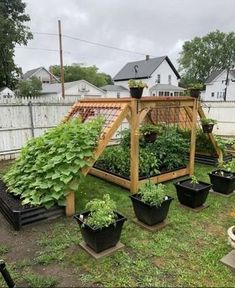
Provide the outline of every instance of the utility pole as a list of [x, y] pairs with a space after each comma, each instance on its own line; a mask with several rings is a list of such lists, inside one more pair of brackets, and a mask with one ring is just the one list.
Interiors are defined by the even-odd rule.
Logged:
[[65, 98], [64, 80], [64, 73], [63, 58], [62, 41], [61, 26], [61, 22], [62, 21], [58, 20], [59, 37], [59, 44], [60, 56], [60, 60], [61, 76], [61, 83], [62, 97]]

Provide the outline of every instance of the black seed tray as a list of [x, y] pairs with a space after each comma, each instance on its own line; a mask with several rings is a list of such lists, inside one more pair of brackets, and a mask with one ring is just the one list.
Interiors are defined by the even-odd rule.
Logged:
[[[201, 154], [196, 154], [195, 157], [195, 162], [208, 165], [214, 166], [218, 164], [218, 157], [214, 156], [205, 155]], [[231, 154], [227, 154], [223, 156], [223, 160], [224, 162], [228, 162], [232, 160], [232, 156]]]
[[21, 205], [21, 200], [13, 195], [7, 192], [7, 187], [1, 179], [0, 182], [0, 210], [7, 220], [13, 226], [15, 230], [20, 230], [23, 226], [37, 222], [47, 219], [54, 218], [64, 214], [64, 207], [55, 206], [49, 209], [42, 206], [36, 207], [31, 207], [27, 205]]

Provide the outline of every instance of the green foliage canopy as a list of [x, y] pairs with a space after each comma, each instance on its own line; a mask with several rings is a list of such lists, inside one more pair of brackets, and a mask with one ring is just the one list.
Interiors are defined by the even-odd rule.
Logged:
[[20, 81], [17, 85], [17, 92], [19, 96], [24, 97], [32, 97], [39, 96], [39, 94], [42, 89], [42, 85], [41, 81], [36, 77], [34, 76], [29, 80]]
[[21, 45], [26, 45], [28, 40], [32, 39], [32, 35], [29, 31], [29, 29], [24, 23], [30, 20], [29, 16], [25, 14], [25, 10], [26, 4], [21, 1], [23, 0], [1, 0], [0, 3], [0, 87], [6, 86], [10, 88], [14, 88], [17, 82], [17, 79], [21, 73], [21, 69], [15, 65], [13, 57], [14, 57], [14, 49], [16, 44]]
[[66, 123], [61, 124], [39, 137], [30, 140], [22, 150], [19, 157], [9, 171], [5, 174], [3, 178], [10, 192], [22, 199], [22, 204], [28, 204], [31, 206], [38, 206], [43, 205], [48, 208], [56, 204], [61, 205], [65, 205], [65, 201], [68, 190], [78, 191], [78, 181], [83, 175], [80, 170], [89, 165], [90, 161], [94, 156], [93, 151], [97, 144], [103, 123], [103, 118], [98, 118], [83, 124], [80, 119], [74, 119]]
[[179, 69], [182, 73], [183, 79], [182, 83], [186, 86], [190, 83], [204, 83], [207, 78], [208, 78], [212, 71], [217, 70], [230, 69], [234, 67], [235, 61], [235, 32], [227, 33], [221, 32], [217, 30], [215, 32], [211, 32], [203, 37], [195, 37], [190, 41], [186, 41], [184, 44], [178, 60], [179, 64]]
[[[64, 66], [64, 72], [65, 82], [70, 82], [80, 80], [85, 80], [98, 87], [101, 87], [110, 84], [112, 84], [112, 80], [110, 75], [100, 72], [98, 72], [98, 68], [96, 66], [82, 67], [82, 66], [78, 64], [74, 64], [70, 66]], [[55, 65], [51, 67], [52, 69], [52, 73], [56, 76], [60, 78], [61, 77], [61, 73], [60, 66], [56, 65]]]

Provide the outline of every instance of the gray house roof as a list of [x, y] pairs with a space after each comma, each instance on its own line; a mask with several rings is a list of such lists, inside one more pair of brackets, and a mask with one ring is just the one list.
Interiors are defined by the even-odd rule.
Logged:
[[114, 81], [119, 81], [133, 79], [133, 78], [140, 79], [149, 78], [153, 73], [160, 65], [164, 60], [166, 60], [179, 80], [180, 76], [177, 71], [168, 57], [169, 56], [161, 56], [163, 57], [151, 58], [139, 61], [131, 62], [127, 63], [114, 77]]
[[150, 89], [150, 91], [154, 90], [163, 91], [170, 91], [183, 92], [185, 89], [184, 88], [173, 85], [167, 84], [157, 84], [153, 86]]
[[29, 79], [35, 74], [39, 71], [43, 69], [49, 73], [58, 83], [59, 81], [59, 79], [44, 67], [40, 67], [30, 70], [23, 74], [22, 79], [23, 80], [27, 80]]
[[[224, 70], [216, 70], [215, 72], [214, 70], [206, 80], [205, 83], [208, 84], [215, 80]], [[235, 76], [235, 69], [231, 70], [230, 69], [230, 73], [234, 78]]]
[[128, 89], [120, 85], [107, 85], [99, 88], [103, 89], [101, 90], [107, 91], [111, 91], [112, 93], [112, 91], [116, 92], [129, 91]]

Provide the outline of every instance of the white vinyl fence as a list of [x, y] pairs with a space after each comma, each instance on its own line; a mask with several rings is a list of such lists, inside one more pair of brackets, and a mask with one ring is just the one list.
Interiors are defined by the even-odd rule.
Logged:
[[[76, 100], [73, 96], [73, 98], [67, 98], [64, 100], [54, 100], [49, 103], [43, 102], [39, 103], [40, 98], [28, 100], [30, 99], [21, 99], [17, 101], [14, 101], [10, 99], [0, 103], [0, 160], [5, 160], [14, 158], [28, 139], [40, 135], [48, 129], [57, 125], [63, 118]], [[235, 102], [203, 102], [202, 105], [207, 117], [216, 119], [219, 123], [215, 125], [214, 133], [227, 136], [235, 136]], [[128, 123], [124, 121], [120, 130], [128, 127]], [[116, 132], [114, 137], [115, 139], [117, 134]]]
[[210, 101], [212, 102], [202, 102], [202, 105], [205, 113], [208, 118], [216, 119], [219, 122], [215, 126], [213, 133], [223, 136], [235, 136], [235, 101], [222, 102], [214, 102]]

